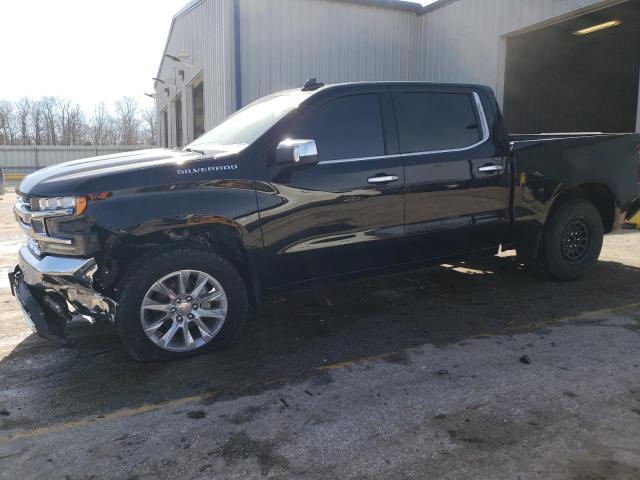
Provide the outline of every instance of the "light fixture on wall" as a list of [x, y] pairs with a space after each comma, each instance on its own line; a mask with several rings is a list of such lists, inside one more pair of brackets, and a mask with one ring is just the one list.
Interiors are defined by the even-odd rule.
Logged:
[[618, 26], [622, 24], [622, 21], [618, 19], [614, 19], [609, 21], [586, 28], [573, 32], [574, 35], [580, 36], [589, 34], [606, 29]]
[[156, 94], [144, 93], [144, 95], [154, 99], [156, 98]]
[[188, 66], [192, 68], [199, 68], [194, 65], [184, 60], [191, 57], [191, 55], [187, 54], [181, 54], [177, 55], [165, 54], [164, 56], [169, 59], [177, 63]]
[[167, 83], [165, 81], [159, 78], [153, 77], [152, 80], [155, 80], [153, 81], [158, 82], [163, 84]]

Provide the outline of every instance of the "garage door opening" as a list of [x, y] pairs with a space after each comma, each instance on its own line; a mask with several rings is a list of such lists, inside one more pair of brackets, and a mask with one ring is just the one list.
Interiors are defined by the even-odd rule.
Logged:
[[203, 84], [202, 82], [193, 87], [192, 99], [193, 103], [192, 109], [193, 113], [193, 138], [196, 139], [205, 133], [204, 121], [204, 105]]
[[174, 101], [175, 125], [176, 147], [183, 147], [183, 137], [182, 114], [182, 106], [181, 95], [177, 95]]
[[633, 0], [567, 20], [539, 30], [513, 36], [507, 39], [504, 99], [505, 120], [510, 131], [516, 133], [567, 132], [634, 132], [638, 127], [638, 93], [640, 82], [640, 0]]

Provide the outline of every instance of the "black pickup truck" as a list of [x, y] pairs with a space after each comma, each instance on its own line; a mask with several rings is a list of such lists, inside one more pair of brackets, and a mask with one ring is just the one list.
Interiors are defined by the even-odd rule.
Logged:
[[640, 136], [632, 134], [573, 134], [509, 137], [492, 91], [485, 86], [417, 83], [359, 83], [326, 86], [311, 80], [302, 88], [275, 94], [252, 103], [185, 148], [148, 150], [73, 161], [43, 169], [28, 176], [19, 186], [14, 216], [29, 238], [9, 279], [29, 324], [42, 336], [67, 343], [63, 328], [71, 321], [113, 321], [128, 351], [139, 360], [172, 359], [229, 346], [240, 334], [250, 303], [257, 304], [264, 292], [319, 280], [406, 266], [413, 267], [511, 250], [543, 266], [555, 280], [575, 280], [585, 275], [599, 258], [604, 236], [636, 211]]

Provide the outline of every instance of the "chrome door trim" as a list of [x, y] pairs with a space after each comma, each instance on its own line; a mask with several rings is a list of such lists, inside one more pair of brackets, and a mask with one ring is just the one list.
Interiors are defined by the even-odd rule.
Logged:
[[464, 147], [453, 149], [404, 153], [367, 157], [320, 161], [317, 165], [326, 165], [347, 163], [385, 159], [388, 158], [403, 158], [421, 155], [430, 155], [446, 153], [453, 153], [467, 151], [475, 148], [487, 142], [490, 138], [490, 133], [485, 111], [482, 104], [480, 97], [477, 92], [472, 92], [475, 103], [480, 119], [482, 134], [482, 139], [474, 144]]
[[319, 162], [319, 165], [325, 165], [347, 163], [366, 161], [377, 160], [395, 157], [400, 157], [400, 154], [394, 154], [390, 155], [386, 155], [367, 157], [353, 158], [345, 159], [331, 160], [323, 161]]

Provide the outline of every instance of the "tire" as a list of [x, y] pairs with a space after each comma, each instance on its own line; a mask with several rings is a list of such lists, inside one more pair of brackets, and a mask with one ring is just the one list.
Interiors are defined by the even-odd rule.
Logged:
[[[236, 341], [242, 330], [247, 316], [248, 304], [246, 285], [235, 267], [224, 258], [214, 253], [200, 250], [181, 248], [154, 255], [150, 255], [132, 265], [120, 284], [118, 312], [115, 325], [126, 350], [138, 361], [164, 361], [188, 357], [229, 347]], [[190, 291], [195, 292], [198, 284], [206, 282], [195, 300], [185, 301]], [[217, 315], [208, 318], [205, 312]], [[173, 292], [175, 298], [171, 300], [169, 292]], [[181, 276], [185, 287], [180, 288]], [[164, 345], [170, 335], [172, 341]], [[205, 302], [207, 294], [212, 300]], [[143, 322], [149, 333], [145, 333]], [[214, 300], [216, 291], [219, 297]]]
[[543, 242], [542, 261], [547, 272], [555, 279], [559, 281], [574, 281], [582, 278], [587, 275], [599, 258], [602, 249], [604, 233], [603, 223], [600, 213], [592, 203], [584, 199], [574, 198], [562, 202], [552, 213], [547, 222]]

